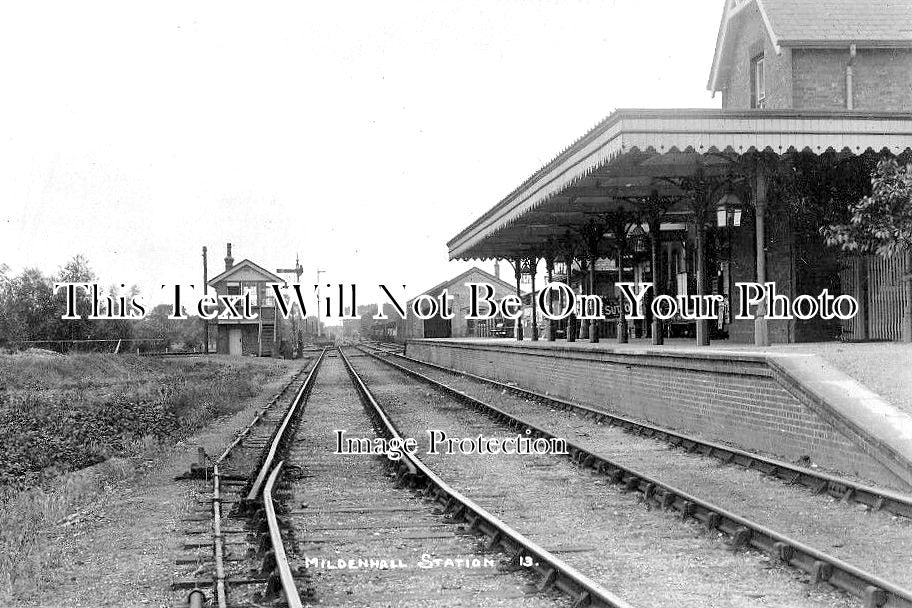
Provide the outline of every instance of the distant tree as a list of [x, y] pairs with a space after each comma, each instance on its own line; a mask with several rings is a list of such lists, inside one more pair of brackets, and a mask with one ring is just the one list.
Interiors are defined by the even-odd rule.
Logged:
[[906, 307], [904, 312], [902, 338], [904, 342], [912, 342], [912, 165], [901, 166], [895, 159], [887, 159], [879, 162], [871, 180], [872, 193], [849, 205], [849, 222], [825, 226], [822, 230], [828, 244], [838, 246], [844, 250], [875, 254], [884, 257], [902, 256], [905, 260], [905, 273], [903, 277]]
[[[54, 295], [55, 311], [54, 323], [47, 339], [70, 340], [83, 340], [92, 338], [93, 322], [85, 318], [91, 313], [91, 297], [82, 289], [77, 290], [76, 312], [80, 319], [61, 319], [66, 310], [66, 289], [61, 289]], [[95, 282], [97, 278], [86, 257], [81, 254], [77, 254], [63, 266], [59, 268], [57, 273], [50, 279], [52, 283], [75, 283], [86, 284]]]
[[18, 276], [4, 280], [3, 311], [3, 338], [10, 342], [16, 341], [54, 339], [55, 317], [59, 316], [54, 300], [50, 278], [42, 274], [40, 270], [33, 268], [23, 270]]
[[203, 345], [204, 334], [200, 318], [192, 315], [187, 319], [168, 319], [172, 308], [167, 304], [159, 304], [149, 311], [145, 318], [135, 324], [133, 331], [134, 337], [149, 340], [159, 340], [166, 346], [201, 350]]
[[[90, 329], [92, 339], [118, 340], [131, 338], [133, 334], [134, 321], [125, 319], [102, 319], [91, 322]], [[125, 311], [119, 309], [119, 297], [126, 297], [127, 301], [139, 294], [139, 289], [135, 285], [125, 291], [115, 285], [110, 285], [106, 295], [114, 304], [114, 314], [125, 314], [130, 312], [129, 308]]]
[[60, 268], [55, 276], [56, 281], [61, 282], [80, 282], [87, 283], [96, 281], [97, 278], [94, 272], [90, 267], [89, 263], [86, 257], [82, 254], [78, 254]]
[[[58, 269], [55, 275], [47, 276], [37, 269], [25, 269], [17, 276], [11, 277], [8, 265], [0, 265], [0, 346], [7, 346], [11, 343], [34, 340], [62, 341], [69, 340], [130, 338], [133, 325], [127, 321], [114, 320], [62, 319], [66, 311], [66, 293], [64, 288], [53, 294], [53, 283], [69, 282], [83, 284], [96, 282], [96, 276], [84, 255], [77, 255]], [[88, 316], [91, 311], [91, 299], [84, 289], [78, 289], [76, 311], [81, 317]], [[120, 292], [112, 287], [108, 293], [116, 299]], [[138, 290], [134, 286], [130, 293], [134, 296]]]
[[0, 263], [0, 348], [6, 347], [12, 338], [13, 327], [12, 329], [9, 307], [10, 303], [10, 289], [12, 280], [9, 276], [10, 269], [8, 265]]

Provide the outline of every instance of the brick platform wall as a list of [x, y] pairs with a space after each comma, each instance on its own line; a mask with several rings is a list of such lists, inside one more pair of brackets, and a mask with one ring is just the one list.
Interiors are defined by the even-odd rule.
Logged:
[[761, 357], [635, 353], [616, 353], [601, 350], [429, 341], [417, 341], [407, 344], [408, 356], [517, 385], [715, 441], [793, 461], [805, 456], [825, 468], [855, 475], [880, 483], [897, 486], [896, 476], [781, 387]]

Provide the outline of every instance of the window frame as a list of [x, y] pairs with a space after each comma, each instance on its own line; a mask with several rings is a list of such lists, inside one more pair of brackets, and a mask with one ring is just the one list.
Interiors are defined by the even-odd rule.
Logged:
[[751, 109], [765, 109], [767, 102], [766, 72], [765, 57], [764, 52], [751, 58], [750, 65]]

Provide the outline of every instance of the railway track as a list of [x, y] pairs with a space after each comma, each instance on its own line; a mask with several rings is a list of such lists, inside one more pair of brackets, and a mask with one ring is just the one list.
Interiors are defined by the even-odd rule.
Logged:
[[912, 496], [864, 484], [854, 480], [830, 474], [699, 438], [675, 431], [628, 418], [602, 410], [526, 389], [493, 379], [414, 359], [392, 349], [378, 349], [371, 346], [376, 352], [394, 356], [399, 360], [431, 370], [437, 370], [453, 376], [470, 379], [522, 397], [538, 404], [577, 414], [582, 418], [620, 428], [636, 436], [654, 439], [691, 453], [713, 458], [724, 464], [737, 466], [777, 478], [790, 485], [805, 487], [815, 495], [827, 495], [842, 501], [857, 503], [878, 511], [883, 511], [912, 520]]
[[[732, 547], [752, 548], [768, 555], [773, 562], [793, 567], [809, 574], [812, 582], [825, 582], [860, 599], [864, 606], [912, 606], [912, 594], [899, 586], [791, 537], [785, 535], [659, 479], [583, 446], [568, 441], [570, 457], [577, 466], [591, 471], [627, 492], [638, 494], [647, 505], [676, 513], [680, 519], [696, 522], [715, 533], [727, 536]], [[528, 433], [534, 437], [554, 438], [555, 434], [549, 429], [453, 388], [411, 368], [392, 361], [390, 355], [370, 353], [372, 359], [435, 388], [450, 398], [483, 412], [502, 425]], [[521, 390], [511, 386], [499, 384], [500, 390]], [[609, 417], [601, 412], [590, 412], [594, 415]], [[542, 399], [555, 400], [544, 396], [535, 396]], [[828, 479], [828, 487], [834, 482]]]
[[[294, 567], [304, 574], [308, 604], [334, 606], [548, 606], [629, 606], [481, 509], [472, 500], [456, 492], [415, 457], [406, 454], [395, 466], [386, 457], [335, 454], [334, 429], [342, 428], [359, 437], [373, 437], [375, 431], [388, 439], [402, 439], [341, 351], [339, 357], [331, 357], [310, 401], [290, 459], [300, 465], [299, 479], [292, 485], [289, 517], [298, 537]], [[509, 563], [529, 562], [529, 567], [510, 572]]]
[[[196, 578], [179, 581], [173, 586], [189, 589], [189, 606], [259, 606], [272, 602], [295, 608], [315, 604], [335, 606], [409, 605], [598, 606], [629, 608], [628, 604], [511, 528], [448, 485], [416, 457], [407, 454], [392, 468], [385, 457], [361, 456], [347, 463], [329, 449], [333, 443], [332, 429], [339, 425], [402, 440], [400, 435], [340, 350], [338, 356], [321, 354], [302, 381], [300, 373], [211, 466], [196, 473], [213, 477], [211, 542], [202, 541], [188, 548], [209, 549], [213, 559], [195, 559], [204, 567]], [[247, 466], [233, 466], [230, 474], [219, 468], [244, 449], [258, 451], [257, 464], [246, 476], [239, 472]], [[295, 393], [290, 406], [281, 416], [265, 414], [288, 393]], [[364, 567], [339, 567], [340, 551], [365, 562]], [[326, 382], [315, 380], [322, 362]], [[261, 565], [250, 575], [251, 556]], [[322, 557], [309, 557], [314, 548], [324, 551]], [[249, 521], [245, 528], [236, 523], [245, 516]]]
[[[266, 520], [270, 507], [271, 491], [264, 494], [269, 478], [263, 472], [272, 473], [276, 455], [287, 440], [287, 432], [292, 431], [325, 353], [320, 353], [308, 360], [302, 368], [254, 417], [227, 448], [214, 460], [204, 459], [192, 467], [189, 476], [203, 479], [210, 482], [211, 493], [186, 520], [190, 527], [186, 532], [188, 539], [183, 545], [184, 556], [177, 560], [178, 565], [195, 567], [190, 574], [173, 582], [171, 588], [188, 590], [188, 603], [191, 608], [208, 605], [224, 608], [231, 606], [253, 605], [263, 595], [275, 595], [278, 571], [274, 560], [268, 568], [271, 558], [270, 549], [263, 540]], [[268, 557], [262, 566], [251, 571], [250, 565], [264, 556]], [[246, 513], [252, 517], [238, 517]]]

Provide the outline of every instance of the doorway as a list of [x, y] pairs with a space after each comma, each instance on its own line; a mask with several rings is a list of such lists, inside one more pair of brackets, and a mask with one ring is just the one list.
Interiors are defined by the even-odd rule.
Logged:
[[235, 356], [242, 356], [242, 328], [231, 328], [229, 331], [229, 354]]

